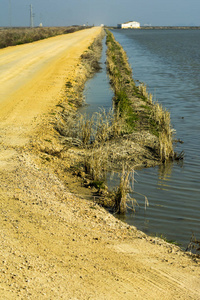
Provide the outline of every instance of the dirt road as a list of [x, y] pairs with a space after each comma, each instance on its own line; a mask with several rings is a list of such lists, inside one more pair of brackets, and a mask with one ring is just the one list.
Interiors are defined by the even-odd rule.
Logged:
[[80, 55], [87, 49], [94, 37], [100, 30], [99, 28], [92, 28], [92, 29], [80, 31], [75, 33], [55, 37], [29, 44], [12, 47], [0, 50], [0, 121], [3, 127], [7, 126], [11, 127], [12, 134], [14, 129], [14, 136], [20, 126], [20, 137], [24, 131], [26, 135], [29, 130], [33, 130], [33, 123], [35, 119], [50, 110], [58, 101], [62, 96], [63, 88], [66, 82], [67, 78], [73, 78], [76, 66], [79, 60]]
[[[76, 185], [76, 178], [71, 178], [58, 167], [65, 162], [56, 157], [46, 160], [44, 152], [32, 149], [34, 139], [42, 137], [54, 150], [59, 147], [59, 143], [51, 131], [49, 117], [58, 102], [64, 95], [64, 87], [66, 82], [75, 80], [80, 61], [80, 55], [86, 50], [101, 29], [91, 29], [26, 45], [0, 50], [0, 177], [1, 181], [0, 194], [0, 299], [75, 299], [187, 299], [200, 299], [200, 265], [198, 260], [193, 260], [176, 246], [167, 243], [157, 238], [152, 238], [117, 220], [103, 209], [91, 202], [70, 193], [67, 187], [70, 183]], [[73, 157], [72, 150], [69, 156]]]

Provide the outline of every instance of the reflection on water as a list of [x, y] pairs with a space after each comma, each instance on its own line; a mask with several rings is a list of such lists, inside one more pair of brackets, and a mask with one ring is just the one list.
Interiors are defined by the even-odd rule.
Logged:
[[173, 163], [172, 162], [168, 162], [168, 163], [160, 165], [158, 169], [158, 185], [160, 189], [162, 189], [169, 190], [167, 189], [171, 187], [170, 186], [167, 182], [171, 181], [170, 180], [170, 178], [172, 174]]

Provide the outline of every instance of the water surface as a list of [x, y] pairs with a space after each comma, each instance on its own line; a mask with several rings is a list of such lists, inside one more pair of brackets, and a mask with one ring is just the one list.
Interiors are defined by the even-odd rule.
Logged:
[[112, 106], [112, 99], [114, 95], [110, 85], [109, 82], [109, 78], [107, 74], [106, 65], [106, 46], [105, 42], [106, 40], [104, 37], [103, 41], [103, 45], [102, 54], [100, 62], [101, 70], [95, 74], [92, 78], [87, 81], [85, 87], [84, 91], [85, 103], [86, 105], [80, 108], [79, 111], [81, 113], [86, 114], [90, 116], [96, 112], [102, 110], [100, 109], [105, 109], [107, 112]]

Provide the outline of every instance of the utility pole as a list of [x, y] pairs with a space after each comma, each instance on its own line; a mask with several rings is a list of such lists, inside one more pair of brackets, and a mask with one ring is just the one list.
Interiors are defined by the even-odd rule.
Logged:
[[9, 0], [9, 26], [12, 27], [12, 15], [11, 4], [11, 0]]
[[31, 28], [34, 27], [34, 24], [33, 19], [34, 17], [33, 12], [33, 8], [31, 3], [30, 8], [30, 26]]

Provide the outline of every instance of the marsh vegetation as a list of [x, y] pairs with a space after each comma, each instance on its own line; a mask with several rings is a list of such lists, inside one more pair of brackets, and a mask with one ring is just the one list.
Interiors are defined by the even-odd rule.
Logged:
[[29, 43], [58, 35], [71, 33], [82, 29], [85, 28], [82, 26], [71, 26], [67, 27], [48, 27], [28, 28], [29, 27], [23, 28], [2, 28], [0, 31], [0, 48], [4, 48], [9, 46], [13, 46], [22, 44]]

